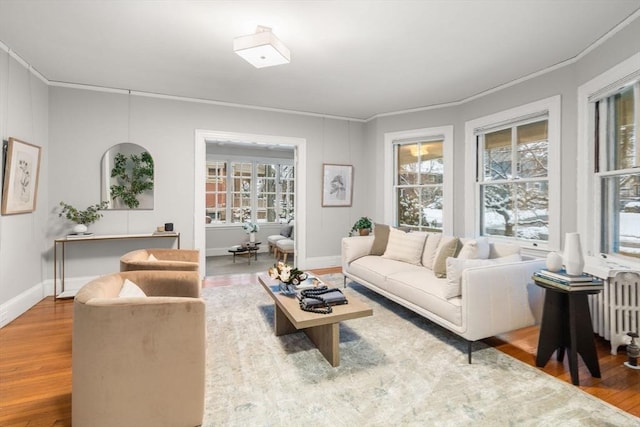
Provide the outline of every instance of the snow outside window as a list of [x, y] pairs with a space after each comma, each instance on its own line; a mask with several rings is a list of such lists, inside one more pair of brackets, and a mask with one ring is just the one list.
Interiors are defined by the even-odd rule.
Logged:
[[467, 235], [482, 235], [516, 242], [522, 246], [541, 249], [558, 248], [559, 242], [560, 202], [559, 198], [560, 112], [560, 95], [466, 122], [465, 128], [467, 173], [466, 204], [471, 207], [466, 224]]

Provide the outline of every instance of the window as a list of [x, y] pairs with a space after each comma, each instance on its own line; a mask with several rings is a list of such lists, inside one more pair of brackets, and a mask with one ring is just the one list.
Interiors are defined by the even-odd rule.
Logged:
[[479, 172], [478, 178], [480, 199], [480, 234], [490, 236], [502, 236], [544, 241], [548, 240], [548, 119], [546, 113], [542, 117], [513, 123], [502, 129], [477, 133], [477, 137], [479, 164], [483, 166]]
[[471, 221], [475, 221], [471, 235], [482, 235], [513, 240], [524, 246], [538, 247], [551, 245], [557, 247], [559, 240], [559, 169], [559, 131], [560, 97], [554, 97], [466, 123], [467, 125], [467, 163], [475, 166], [472, 188], [467, 197], [475, 207]]
[[640, 119], [640, 82], [634, 81], [615, 92], [596, 101], [594, 112], [595, 133], [594, 137], [597, 160], [595, 167], [595, 181], [600, 187], [599, 211], [602, 219], [600, 233], [600, 252], [640, 258], [640, 144], [637, 136]]
[[287, 222], [293, 217], [294, 209], [294, 184], [295, 180], [294, 167], [290, 162], [282, 161], [266, 160], [218, 161], [207, 161], [206, 202], [206, 208], [207, 222], [220, 224], [239, 223], [250, 221], [263, 223], [270, 222]]
[[398, 225], [405, 226], [418, 230], [433, 231], [442, 231], [443, 225], [443, 189], [444, 175], [443, 138], [433, 141], [404, 142], [395, 142], [394, 147], [396, 162], [396, 168], [394, 188]]

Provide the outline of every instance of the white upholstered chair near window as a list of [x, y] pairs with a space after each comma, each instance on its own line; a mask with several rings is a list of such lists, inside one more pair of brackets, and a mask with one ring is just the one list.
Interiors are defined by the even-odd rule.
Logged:
[[269, 252], [273, 253], [274, 257], [278, 257], [276, 242], [280, 240], [286, 239], [291, 237], [293, 233], [293, 224], [284, 224], [281, 228], [280, 233], [275, 235], [271, 235], [267, 237], [269, 248]]
[[276, 243], [276, 257], [279, 261], [281, 254], [282, 256], [282, 261], [286, 263], [288, 255], [294, 253], [295, 243], [293, 239], [285, 238], [287, 239], [278, 240]]
[[179, 249], [151, 248], [131, 251], [123, 255], [120, 259], [120, 271], [153, 270], [192, 271], [198, 271], [199, 265], [199, 250]]
[[[205, 303], [200, 297], [200, 280], [196, 271], [134, 271], [110, 274], [91, 281], [79, 290], [74, 302], [72, 352], [72, 422], [74, 427], [94, 426], [109, 427], [136, 426], [147, 427], [199, 426], [202, 422], [204, 410], [205, 372]], [[138, 286], [143, 296], [120, 296], [121, 291], [130, 287], [125, 285], [126, 279]]]

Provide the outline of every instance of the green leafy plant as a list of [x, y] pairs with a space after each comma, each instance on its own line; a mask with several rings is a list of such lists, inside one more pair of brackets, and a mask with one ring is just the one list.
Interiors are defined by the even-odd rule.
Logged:
[[108, 207], [109, 203], [105, 201], [88, 207], [84, 210], [79, 210], [71, 205], [65, 203], [61, 201], [60, 203], [61, 209], [58, 215], [59, 217], [63, 217], [77, 224], [81, 224], [88, 225], [93, 223], [100, 219], [103, 215], [99, 211]]
[[116, 154], [114, 158], [114, 166], [111, 172], [111, 177], [117, 179], [117, 184], [111, 185], [110, 188], [112, 200], [121, 199], [124, 204], [130, 208], [137, 208], [140, 203], [138, 196], [144, 192], [153, 189], [154, 185], [154, 166], [153, 157], [145, 151], [139, 155], [133, 153], [127, 157], [121, 153]]
[[353, 226], [351, 230], [353, 232], [358, 231], [362, 229], [366, 229], [371, 230], [373, 223], [372, 225], [372, 220], [368, 217], [362, 217], [356, 221]]

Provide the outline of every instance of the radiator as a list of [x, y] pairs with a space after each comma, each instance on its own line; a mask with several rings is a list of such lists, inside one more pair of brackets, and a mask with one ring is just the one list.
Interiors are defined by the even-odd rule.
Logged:
[[631, 338], [625, 335], [629, 332], [638, 332], [640, 325], [640, 273], [620, 272], [614, 276], [604, 280], [604, 290], [597, 294], [589, 296], [589, 303], [594, 332], [611, 342], [611, 354], [616, 355], [619, 346], [628, 344]]

